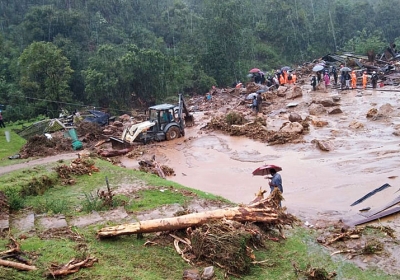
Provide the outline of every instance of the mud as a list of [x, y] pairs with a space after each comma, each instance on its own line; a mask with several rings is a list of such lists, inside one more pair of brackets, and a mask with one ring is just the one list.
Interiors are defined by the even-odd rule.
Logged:
[[[268, 129], [278, 129], [287, 120], [291, 112], [297, 112], [303, 119], [309, 116], [308, 106], [319, 99], [339, 97], [342, 114], [311, 116], [314, 120], [323, 120], [328, 124], [322, 127], [311, 125], [303, 143], [276, 145], [272, 146], [244, 137], [232, 137], [217, 131], [208, 131], [201, 129], [211, 117], [207, 113], [199, 112], [194, 114], [198, 125], [187, 129], [186, 136], [171, 142], [163, 142], [155, 147], [156, 160], [171, 167], [175, 170], [176, 175], [168, 179], [190, 187], [224, 197], [238, 203], [247, 203], [251, 201], [259, 187], [268, 188], [267, 179], [251, 175], [252, 171], [262, 164], [274, 164], [284, 167], [281, 172], [284, 188], [285, 205], [288, 209], [306, 220], [322, 216], [337, 218], [350, 221], [363, 218], [357, 210], [371, 206], [371, 211], [391, 201], [399, 187], [399, 137], [394, 135], [400, 124], [398, 105], [399, 93], [392, 91], [369, 90], [363, 91], [353, 90], [338, 92], [334, 90], [328, 93], [310, 91], [309, 87], [303, 86], [303, 97], [294, 100], [300, 105], [294, 108], [286, 108], [287, 100], [277, 100], [264, 111]], [[367, 193], [384, 184], [389, 183], [392, 187], [373, 196], [357, 206], [351, 207], [352, 203]], [[390, 104], [392, 109], [376, 119], [367, 118], [368, 111], [372, 108], [380, 109], [384, 104]], [[314, 139], [328, 141], [332, 144], [332, 150], [328, 152], [319, 150], [313, 142]], [[130, 168], [138, 168], [137, 161], [124, 158], [120, 162]], [[363, 125], [356, 129], [349, 126], [355, 121]], [[400, 229], [395, 223], [396, 230]]]

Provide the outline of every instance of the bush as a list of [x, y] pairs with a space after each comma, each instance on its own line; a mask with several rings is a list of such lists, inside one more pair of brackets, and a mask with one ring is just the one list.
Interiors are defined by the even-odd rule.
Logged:
[[17, 211], [23, 208], [24, 208], [25, 202], [23, 198], [22, 198], [20, 194], [20, 190], [15, 188], [13, 188], [9, 187], [5, 189], [4, 192], [7, 197], [8, 203], [11, 211]]

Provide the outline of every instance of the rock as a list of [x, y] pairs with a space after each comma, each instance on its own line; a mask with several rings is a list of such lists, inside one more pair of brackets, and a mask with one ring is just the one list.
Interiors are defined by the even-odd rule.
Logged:
[[288, 88], [284, 86], [280, 86], [277, 91], [277, 96], [282, 97], [286, 97], [287, 92]]
[[292, 122], [301, 122], [302, 120], [301, 116], [297, 113], [290, 113], [289, 117], [289, 121]]
[[349, 125], [350, 128], [355, 129], [359, 129], [364, 128], [364, 125], [362, 123], [358, 122], [355, 120], [353, 120]]
[[341, 107], [333, 107], [335, 108], [330, 108], [332, 109], [328, 110], [328, 114], [339, 114], [344, 112], [339, 108]]
[[303, 95], [302, 90], [300, 87], [296, 86], [294, 86], [291, 91], [286, 94], [286, 98], [289, 99], [294, 99], [300, 97], [304, 96]]
[[214, 268], [213, 266], [209, 266], [209, 267], [204, 268], [204, 270], [202, 274], [201, 278], [205, 280], [209, 280], [213, 278], [214, 274]]
[[387, 103], [383, 105], [379, 108], [379, 112], [378, 113], [383, 116], [390, 116], [391, 114], [394, 110], [392, 106], [388, 103]]
[[325, 114], [326, 112], [326, 111], [325, 107], [321, 104], [316, 104], [314, 103], [309, 106], [309, 111], [310, 115], [318, 115]]
[[322, 127], [328, 125], [328, 122], [324, 120], [318, 119], [312, 119], [311, 122], [315, 127]]
[[337, 105], [332, 99], [323, 99], [319, 100], [315, 100], [314, 103], [323, 105], [325, 107], [333, 107]]
[[61, 228], [66, 227], [69, 225], [67, 223], [64, 215], [57, 215], [53, 216], [45, 216], [38, 219], [38, 223], [42, 228], [46, 230], [48, 229]]
[[395, 130], [393, 133], [393, 135], [398, 136], [400, 136], [400, 130]]
[[341, 97], [338, 95], [334, 95], [336, 96], [332, 96], [332, 100], [335, 102], [336, 102], [340, 101]]
[[378, 111], [376, 108], [371, 108], [367, 113], [366, 117], [368, 118], [372, 118], [377, 115]]
[[186, 280], [201, 280], [201, 278], [199, 274], [199, 271], [196, 269], [186, 269], [183, 273], [183, 278], [181, 279]]
[[280, 129], [281, 132], [295, 133], [300, 134], [303, 132], [304, 128], [300, 123], [296, 122], [285, 122]]
[[333, 145], [330, 141], [322, 140], [317, 140], [315, 139], [310, 142], [317, 145], [316, 146], [316, 147], [323, 151], [331, 151], [333, 149]]

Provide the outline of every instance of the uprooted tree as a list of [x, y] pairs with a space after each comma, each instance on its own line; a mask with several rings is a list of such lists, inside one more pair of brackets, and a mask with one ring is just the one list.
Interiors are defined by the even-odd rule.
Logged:
[[270, 225], [275, 225], [280, 229], [285, 225], [292, 225], [296, 219], [293, 215], [284, 212], [279, 206], [282, 197], [280, 191], [274, 191], [271, 195], [251, 204], [228, 208], [214, 210], [198, 213], [194, 213], [176, 217], [150, 220], [115, 226], [102, 228], [97, 233], [97, 237], [102, 238], [113, 237], [123, 235], [137, 234], [146, 233], [177, 230], [200, 225], [216, 220], [221, 219], [231, 220], [241, 222], [257, 222], [266, 223]]

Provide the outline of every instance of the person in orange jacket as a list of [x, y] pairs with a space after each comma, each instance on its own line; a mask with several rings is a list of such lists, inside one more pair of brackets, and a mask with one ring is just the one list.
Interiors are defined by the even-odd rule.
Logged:
[[284, 84], [287, 84], [288, 82], [288, 74], [286, 70], [283, 71], [284, 80]]
[[351, 85], [352, 89], [355, 89], [356, 88], [357, 78], [355, 71], [353, 70], [351, 74]]
[[366, 89], [367, 84], [368, 76], [366, 71], [364, 71], [362, 77], [362, 83], [363, 89]]
[[283, 73], [282, 73], [279, 78], [279, 82], [282, 87], [285, 83], [285, 79]]
[[297, 77], [296, 72], [293, 72], [292, 75], [292, 80], [293, 84], [296, 84]]

